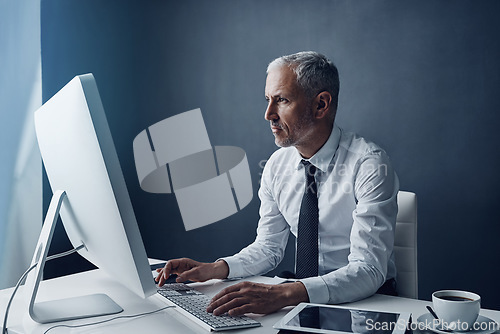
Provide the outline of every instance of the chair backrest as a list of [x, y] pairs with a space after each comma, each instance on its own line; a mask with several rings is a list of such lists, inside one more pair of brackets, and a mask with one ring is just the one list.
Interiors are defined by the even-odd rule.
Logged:
[[418, 299], [418, 281], [417, 258], [417, 199], [416, 194], [410, 192], [400, 191], [397, 198], [398, 204], [398, 212], [396, 222], [394, 249], [397, 273], [397, 289], [399, 296]]

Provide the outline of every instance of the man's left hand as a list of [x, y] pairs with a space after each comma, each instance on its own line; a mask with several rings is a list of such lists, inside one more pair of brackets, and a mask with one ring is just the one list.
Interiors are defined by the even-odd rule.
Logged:
[[212, 300], [207, 309], [207, 312], [211, 312], [215, 315], [220, 315], [227, 312], [232, 316], [241, 315], [247, 313], [253, 313], [266, 314], [274, 312], [286, 306], [299, 304], [301, 302], [308, 302], [309, 300], [305, 286], [299, 282], [271, 285], [248, 282], [242, 282], [221, 290]]

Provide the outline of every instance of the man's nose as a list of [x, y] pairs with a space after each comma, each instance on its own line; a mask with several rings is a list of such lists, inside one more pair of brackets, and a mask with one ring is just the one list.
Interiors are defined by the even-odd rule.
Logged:
[[274, 103], [272, 102], [274, 101], [269, 101], [265, 112], [265, 119], [269, 121], [276, 120], [279, 118], [276, 112]]

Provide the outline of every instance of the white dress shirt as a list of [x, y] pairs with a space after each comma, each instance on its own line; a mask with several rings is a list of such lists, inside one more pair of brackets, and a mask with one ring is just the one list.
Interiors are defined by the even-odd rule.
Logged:
[[[344, 131], [335, 125], [329, 138], [320, 150], [308, 160], [318, 169], [315, 176], [318, 189], [319, 224], [318, 242], [319, 252], [319, 276], [301, 279], [307, 291], [311, 303], [342, 303], [361, 299], [373, 295], [387, 279], [394, 278], [396, 274], [393, 250], [399, 182], [386, 153], [376, 145], [355, 134]], [[241, 277], [263, 274], [275, 268], [283, 258], [290, 231], [296, 236], [300, 208], [306, 181], [304, 167], [301, 163], [302, 157], [293, 146], [275, 151], [265, 165], [258, 194], [261, 201], [259, 222], [255, 241], [235, 255], [224, 258], [229, 267], [229, 278]]]

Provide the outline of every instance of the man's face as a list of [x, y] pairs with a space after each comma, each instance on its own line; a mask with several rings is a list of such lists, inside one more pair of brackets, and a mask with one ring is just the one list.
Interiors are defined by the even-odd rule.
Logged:
[[271, 129], [275, 137], [275, 141], [276, 145], [282, 147], [307, 145], [308, 140], [312, 137], [314, 130], [314, 120], [312, 108], [312, 101], [307, 99], [301, 88], [297, 85], [295, 73], [291, 69], [286, 66], [272, 68], [269, 72], [266, 80], [265, 95], [268, 104], [265, 115], [266, 120], [270, 121]]

